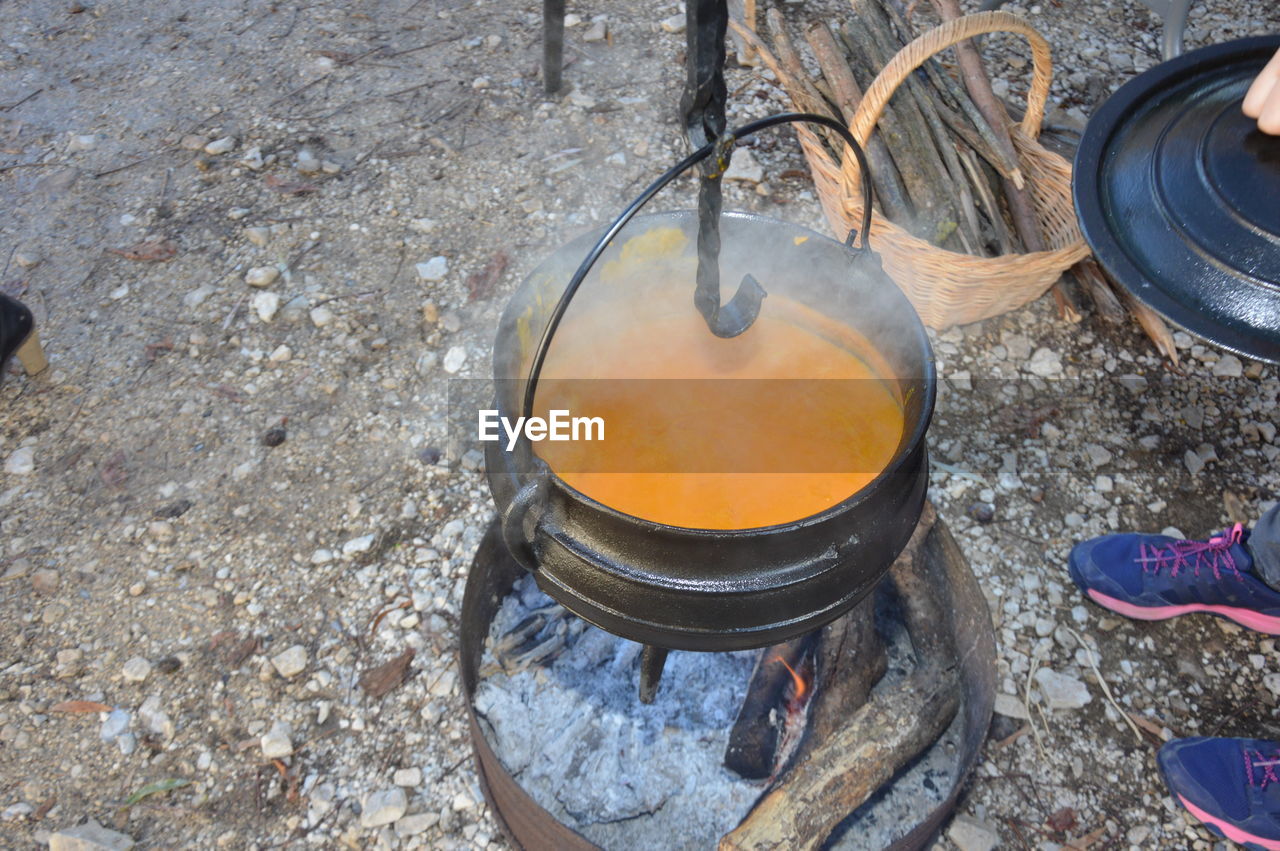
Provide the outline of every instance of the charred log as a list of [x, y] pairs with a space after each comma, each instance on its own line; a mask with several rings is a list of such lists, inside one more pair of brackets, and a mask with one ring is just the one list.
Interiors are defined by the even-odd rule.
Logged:
[[746, 849], [819, 849], [837, 825], [902, 768], [936, 740], [952, 721], [960, 702], [956, 669], [930, 665], [921, 668], [862, 707], [832, 735], [803, 754], [786, 776], [766, 794], [744, 821], [720, 842], [720, 851], [740, 851]]
[[782, 735], [788, 688], [793, 690], [793, 671], [799, 668], [803, 658], [814, 645], [815, 635], [811, 634], [766, 649], [758, 659], [744, 700], [731, 732], [724, 759], [724, 766], [746, 779], [765, 779], [773, 774]]

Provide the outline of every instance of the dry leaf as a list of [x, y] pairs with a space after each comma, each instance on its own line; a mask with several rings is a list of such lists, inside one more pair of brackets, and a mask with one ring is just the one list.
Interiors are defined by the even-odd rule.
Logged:
[[1252, 519], [1248, 511], [1247, 503], [1244, 497], [1232, 491], [1224, 491], [1223, 496], [1224, 508], [1231, 523], [1248, 524]]
[[115, 489], [122, 487], [129, 477], [125, 465], [126, 460], [123, 452], [118, 451], [110, 456], [99, 468], [99, 475], [104, 484], [108, 487]]
[[163, 341], [156, 343], [151, 343], [144, 346], [145, 359], [149, 362], [153, 362], [161, 355], [173, 351], [175, 346], [171, 338], [166, 337]]
[[57, 797], [51, 797], [47, 799], [32, 813], [31, 818], [34, 821], [39, 821], [44, 819], [57, 803]]
[[372, 620], [369, 630], [370, 634], [376, 633], [378, 627], [382, 620], [391, 612], [397, 610], [402, 610], [408, 608], [412, 605], [412, 601], [406, 600], [388, 607], [379, 612]]
[[297, 803], [300, 797], [300, 784], [298, 774], [289, 774], [284, 778], [287, 785], [286, 800], [290, 803]]
[[1025, 723], [1023, 726], [1013, 733], [993, 744], [995, 749], [1001, 749], [1013, 743], [1031, 731], [1031, 727]]
[[261, 641], [260, 637], [255, 635], [244, 639], [229, 650], [227, 657], [227, 666], [231, 669], [237, 668], [260, 649]]
[[494, 288], [507, 268], [510, 262], [510, 257], [505, 251], [499, 250], [482, 269], [469, 276], [466, 282], [469, 294], [468, 301], [486, 300], [492, 296]]
[[1106, 831], [1105, 825], [1094, 830], [1082, 837], [1069, 841], [1062, 846], [1065, 851], [1087, 851], [1093, 844], [1102, 839]]
[[214, 386], [210, 388], [213, 393], [223, 398], [236, 402], [242, 402], [247, 401], [248, 396], [238, 389], [224, 383]]
[[223, 630], [213, 635], [210, 640], [210, 650], [214, 650], [224, 643], [235, 638], [239, 634], [231, 630]]
[[362, 674], [359, 681], [360, 685], [369, 696], [375, 698], [380, 698], [400, 685], [407, 680], [410, 673], [409, 666], [415, 654], [414, 650], [410, 648], [391, 660], [369, 670]]
[[343, 51], [319, 50], [315, 52], [321, 56], [332, 60], [339, 65], [345, 65], [349, 64], [357, 59], [358, 55]]
[[130, 807], [150, 796], [165, 793], [190, 785], [191, 780], [180, 778], [169, 778], [144, 785], [129, 796], [124, 802], [123, 807]]
[[283, 195], [299, 195], [314, 192], [319, 189], [316, 185], [304, 182], [289, 182], [273, 174], [265, 176], [264, 181], [266, 186], [274, 191]]
[[1151, 734], [1161, 741], [1168, 741], [1171, 737], [1166, 729], [1163, 725], [1156, 723], [1145, 717], [1133, 712], [1127, 712], [1128, 717], [1139, 727]]
[[146, 262], [164, 262], [177, 255], [177, 244], [168, 239], [154, 238], [141, 241], [129, 247], [107, 249], [109, 253], [112, 253], [130, 260]]
[[80, 700], [71, 700], [58, 703], [50, 707], [50, 711], [80, 714], [88, 713], [111, 712], [111, 707], [99, 702]]
[[1046, 822], [1047, 826], [1053, 830], [1062, 833], [1066, 833], [1074, 829], [1078, 824], [1075, 811], [1069, 807], [1063, 807], [1050, 815]]

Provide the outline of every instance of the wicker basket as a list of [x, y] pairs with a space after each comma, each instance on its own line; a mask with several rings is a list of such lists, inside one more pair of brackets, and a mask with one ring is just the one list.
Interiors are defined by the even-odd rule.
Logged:
[[[972, 322], [1015, 309], [1042, 295], [1065, 270], [1090, 254], [1077, 224], [1071, 191], [1071, 164], [1037, 142], [1052, 75], [1049, 44], [1036, 30], [1016, 15], [1000, 11], [977, 13], [945, 23], [907, 44], [883, 69], [864, 95], [849, 129], [864, 147], [891, 96], [913, 71], [938, 52], [974, 36], [997, 32], [1023, 34], [1031, 43], [1035, 71], [1022, 124], [1009, 127], [1019, 157], [1021, 178], [1031, 190], [1047, 250], [994, 257], [980, 257], [943, 249], [917, 237], [873, 211], [870, 245], [881, 255], [886, 272], [905, 291], [926, 324], [937, 329]], [[855, 157], [845, 156], [843, 165], [835, 161], [813, 130], [798, 124], [797, 131], [829, 223], [841, 237], [857, 226], [863, 216], [859, 172]], [[754, 41], [764, 60], [784, 82], [787, 78], [764, 45]]]

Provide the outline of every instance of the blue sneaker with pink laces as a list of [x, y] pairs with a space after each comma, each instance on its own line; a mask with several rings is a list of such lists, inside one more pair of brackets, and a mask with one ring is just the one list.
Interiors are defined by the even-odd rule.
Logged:
[[1225, 617], [1253, 630], [1280, 636], [1280, 593], [1268, 586], [1252, 571], [1253, 561], [1245, 544], [1249, 534], [1238, 524], [1206, 541], [1178, 540], [1164, 535], [1115, 534], [1084, 541], [1073, 548], [1069, 558], [1069, 572], [1075, 584], [1095, 603], [1127, 617], [1145, 620], [1161, 620], [1199, 611]]
[[1172, 740], [1163, 746], [1156, 757], [1158, 765], [1172, 796], [1212, 832], [1255, 851], [1280, 851], [1280, 757], [1280, 743], [1253, 739], [1195, 737]]

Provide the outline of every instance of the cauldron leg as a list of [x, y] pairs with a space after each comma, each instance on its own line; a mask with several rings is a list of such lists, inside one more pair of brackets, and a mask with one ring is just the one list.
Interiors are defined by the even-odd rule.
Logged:
[[669, 651], [665, 648], [645, 645], [642, 652], [640, 665], [639, 700], [645, 704], [650, 704], [654, 701], [667, 656]]

